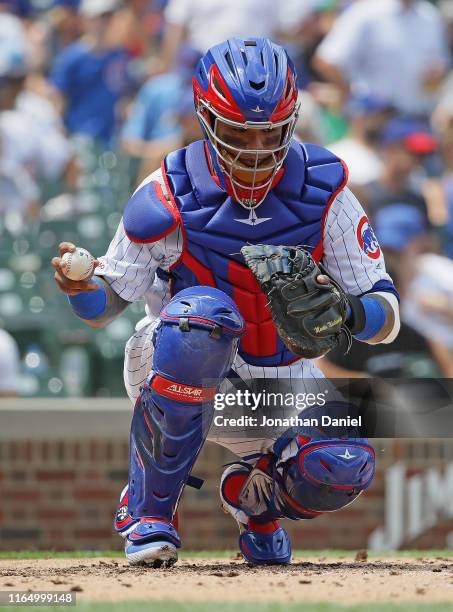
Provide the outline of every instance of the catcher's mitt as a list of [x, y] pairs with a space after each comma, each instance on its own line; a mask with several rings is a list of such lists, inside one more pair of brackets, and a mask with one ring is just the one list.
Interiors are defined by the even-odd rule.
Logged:
[[317, 282], [317, 277], [322, 274], [329, 276], [320, 264], [316, 263], [309, 252], [299, 247], [264, 245], [248, 245], [240, 249], [244, 259], [269, 299], [268, 305], [279, 335], [287, 347], [295, 353], [311, 359], [322, 356], [338, 344], [341, 334], [345, 334], [348, 342], [348, 351], [351, 343], [351, 334], [345, 323], [347, 315], [348, 298], [342, 288], [330, 277], [329, 284], [324, 285]]

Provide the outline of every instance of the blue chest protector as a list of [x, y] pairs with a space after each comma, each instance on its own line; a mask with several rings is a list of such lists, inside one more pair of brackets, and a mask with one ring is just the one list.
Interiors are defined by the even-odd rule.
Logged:
[[[124, 217], [125, 227], [130, 238], [138, 242], [152, 242], [148, 237], [154, 233], [154, 240], [162, 236], [162, 228], [168, 225], [168, 232], [174, 228], [174, 220], [178, 216], [184, 231], [183, 251], [179, 261], [171, 268], [173, 294], [185, 288], [197, 285], [210, 285], [223, 291], [234, 300], [246, 322], [246, 333], [242, 338], [239, 352], [245, 361], [254, 365], [275, 366], [287, 363], [299, 358], [285, 347], [277, 334], [269, 311], [266, 307], [266, 298], [240, 255], [240, 248], [246, 244], [304, 245], [318, 261], [322, 256], [322, 242], [323, 222], [327, 208], [346, 183], [347, 175], [344, 165], [335, 155], [320, 146], [293, 144], [284, 163], [284, 175], [278, 184], [255, 211], [250, 212], [233, 201], [212, 177], [207, 161], [203, 141], [198, 141], [167, 156], [164, 163], [164, 175], [174, 208], [174, 219], [161, 203], [155, 203], [153, 216], [148, 215], [149, 223], [143, 222], [145, 211], [142, 203], [140, 211], [128, 204]], [[158, 225], [152, 233], [150, 225]], [[141, 218], [139, 230], [136, 217]]]

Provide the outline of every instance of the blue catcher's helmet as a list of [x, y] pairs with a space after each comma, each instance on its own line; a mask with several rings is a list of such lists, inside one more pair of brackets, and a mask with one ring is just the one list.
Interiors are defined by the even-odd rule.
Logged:
[[298, 115], [297, 77], [293, 64], [285, 50], [268, 39], [251, 38], [247, 39], [230, 39], [210, 49], [198, 64], [193, 80], [194, 96], [197, 114], [203, 130], [208, 140], [213, 167], [221, 184], [234, 199], [246, 208], [254, 208], [262, 202], [271, 188], [276, 185], [282, 174], [282, 166], [290, 145]]

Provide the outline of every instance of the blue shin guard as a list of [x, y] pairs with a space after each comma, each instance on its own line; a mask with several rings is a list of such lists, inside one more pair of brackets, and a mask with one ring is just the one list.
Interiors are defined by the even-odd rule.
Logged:
[[[129, 491], [128, 510], [133, 519], [152, 517], [168, 522], [172, 520], [180, 497], [194, 463], [203, 445], [212, 419], [214, 396], [221, 382], [229, 371], [236, 353], [239, 339], [244, 330], [244, 322], [234, 302], [225, 293], [210, 287], [193, 287], [178, 293], [164, 309], [153, 340], [155, 348], [151, 377], [145, 384], [137, 401], [131, 426]], [[151, 538], [153, 529], [147, 529]], [[204, 385], [204, 381], [209, 381], [209, 386]]]

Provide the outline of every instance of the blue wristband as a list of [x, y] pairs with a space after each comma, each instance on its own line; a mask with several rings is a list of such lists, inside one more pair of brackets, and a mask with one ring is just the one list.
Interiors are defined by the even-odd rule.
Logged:
[[107, 296], [105, 286], [99, 278], [93, 277], [90, 282], [98, 285], [99, 289], [93, 291], [83, 292], [73, 296], [68, 296], [69, 301], [75, 314], [83, 319], [92, 320], [100, 316], [105, 310], [107, 302]]
[[361, 300], [365, 314], [365, 325], [361, 332], [353, 336], [360, 341], [365, 341], [377, 335], [385, 324], [387, 316], [386, 311], [383, 305], [380, 301], [374, 299], [369, 295], [365, 295]]

